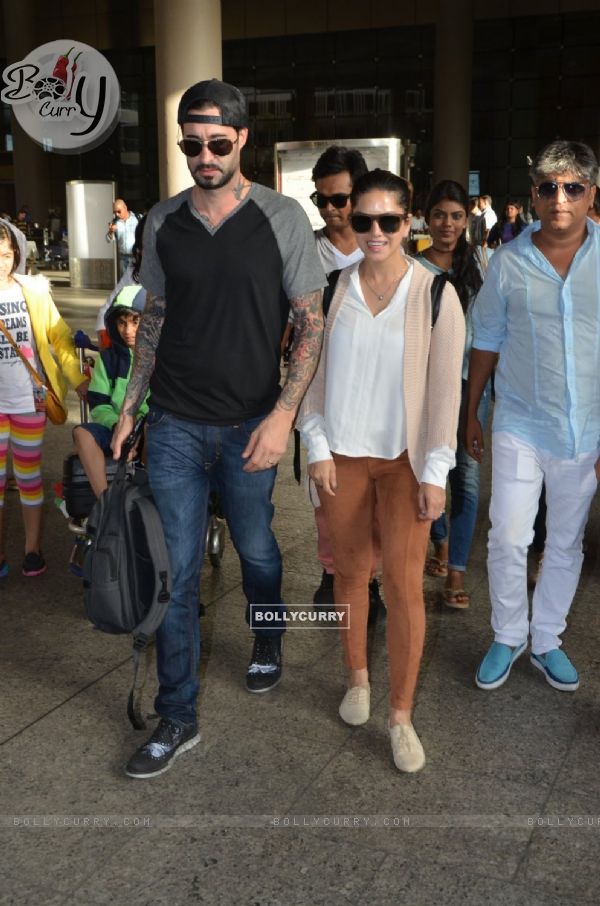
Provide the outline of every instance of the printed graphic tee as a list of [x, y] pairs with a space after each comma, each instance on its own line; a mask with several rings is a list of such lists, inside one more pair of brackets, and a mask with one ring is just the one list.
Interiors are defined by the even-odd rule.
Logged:
[[[7, 414], [26, 414], [35, 412], [32, 380], [24, 364], [5, 336], [0, 331], [0, 412]], [[21, 288], [15, 283], [7, 289], [0, 292], [0, 319], [34, 369], [41, 373], [41, 368], [38, 358], [29, 313]]]

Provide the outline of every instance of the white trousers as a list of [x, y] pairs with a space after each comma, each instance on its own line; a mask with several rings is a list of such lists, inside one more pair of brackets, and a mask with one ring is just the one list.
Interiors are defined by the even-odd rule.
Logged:
[[[488, 540], [488, 572], [492, 614], [491, 622], [496, 641], [513, 646], [526, 642], [531, 631], [532, 653], [540, 655], [561, 646], [560, 635], [564, 632], [567, 617], [579, 580], [583, 558], [582, 541], [591, 501], [597, 487], [594, 466], [598, 453], [587, 453], [570, 460], [558, 459], [506, 432], [495, 432], [492, 437], [492, 491], [490, 507], [491, 527]], [[533, 595], [531, 625], [528, 620], [527, 567], [527, 550], [533, 538], [533, 528], [543, 481], [545, 482], [547, 510], [546, 524], [547, 534], [542, 570]]]

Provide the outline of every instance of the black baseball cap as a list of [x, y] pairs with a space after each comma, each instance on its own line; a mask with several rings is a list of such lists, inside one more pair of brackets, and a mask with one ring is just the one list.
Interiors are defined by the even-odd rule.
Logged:
[[[248, 127], [248, 111], [245, 97], [239, 89], [234, 86], [216, 79], [211, 79], [199, 82], [187, 89], [181, 98], [178, 109], [177, 121], [180, 126], [186, 122], [193, 122], [226, 125], [238, 129]], [[220, 115], [189, 114], [189, 110], [200, 107], [207, 103], [220, 109]]]

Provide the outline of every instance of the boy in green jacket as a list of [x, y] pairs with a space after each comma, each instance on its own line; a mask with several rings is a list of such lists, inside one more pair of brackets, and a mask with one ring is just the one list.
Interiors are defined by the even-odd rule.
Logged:
[[[117, 422], [131, 372], [135, 339], [140, 319], [146, 300], [146, 291], [137, 284], [122, 288], [105, 317], [106, 330], [112, 342], [111, 348], [102, 351], [95, 364], [87, 398], [90, 409], [91, 422], [75, 427], [72, 433], [76, 449], [94, 492], [98, 498], [107, 487], [105, 457], [110, 454], [113, 430]], [[146, 396], [136, 416], [145, 416], [148, 410]]]

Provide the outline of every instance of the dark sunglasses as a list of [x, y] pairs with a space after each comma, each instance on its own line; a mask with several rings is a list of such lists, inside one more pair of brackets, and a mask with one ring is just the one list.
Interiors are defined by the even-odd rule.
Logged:
[[559, 188], [563, 189], [565, 195], [568, 199], [573, 201], [582, 198], [588, 186], [577, 182], [568, 182], [560, 183], [552, 181], [548, 181], [542, 183], [536, 187], [536, 191], [539, 198], [546, 199], [552, 199], [558, 192]]
[[328, 196], [315, 191], [310, 196], [310, 200], [320, 209], [325, 208], [329, 202], [335, 209], [340, 209], [346, 206], [350, 197], [349, 194], [338, 193]]
[[402, 223], [406, 219], [399, 215], [387, 214], [376, 216], [372, 216], [364, 214], [355, 214], [350, 218], [352, 229], [357, 233], [366, 233], [371, 232], [373, 221], [377, 222], [381, 231], [387, 234], [392, 234], [398, 232]]
[[204, 141], [194, 137], [186, 137], [178, 141], [178, 145], [182, 152], [188, 157], [195, 157], [201, 154], [205, 145], [212, 155], [222, 157], [227, 156], [232, 152], [234, 145], [238, 140], [239, 136], [235, 141], [225, 138], [216, 138]]

